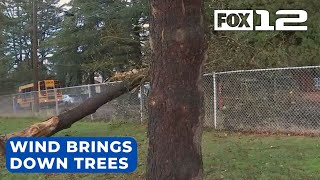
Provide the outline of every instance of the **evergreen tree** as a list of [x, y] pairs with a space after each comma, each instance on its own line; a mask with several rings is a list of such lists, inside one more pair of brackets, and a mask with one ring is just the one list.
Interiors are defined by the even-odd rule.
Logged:
[[[32, 72], [31, 49], [31, 36], [32, 24], [31, 20], [32, 16], [32, 1], [16, 0], [3, 0], [0, 4], [0, 25], [2, 38], [0, 36], [0, 71], [2, 88], [0, 93], [16, 92], [17, 85], [32, 82]], [[38, 34], [40, 46], [39, 55], [40, 79], [45, 79], [48, 75], [48, 70], [47, 65], [43, 62], [49, 62], [54, 49], [45, 46], [44, 42], [56, 32], [59, 27], [59, 23], [62, 18], [58, 16], [61, 11], [57, 4], [60, 0], [47, 0], [45, 1], [39, 1], [38, 14]]]
[[70, 3], [72, 7], [69, 13], [74, 15], [65, 17], [61, 30], [54, 39], [50, 43], [57, 46], [57, 51], [54, 56], [55, 62], [55, 68], [61, 80], [66, 79], [66, 85], [75, 85], [85, 83], [94, 83], [94, 74], [100, 74], [105, 79], [114, 71], [119, 71], [141, 66], [141, 41], [140, 36], [141, 28], [139, 21], [145, 11], [144, 4], [140, 1], [130, 1], [132, 2], [110, 0], [106, 1], [97, 0], [91, 1], [75, 0]]
[[[6, 39], [6, 44], [5, 51], [12, 60], [12, 64], [18, 66], [23, 62], [28, 62], [30, 69], [32, 68], [31, 55], [31, 49], [32, 13], [32, 1], [17, 0], [13, 1], [9, 0], [5, 0], [5, 8], [4, 15], [8, 18], [8, 22], [4, 32]], [[45, 47], [43, 43], [56, 32], [59, 26], [61, 19], [58, 14], [62, 11], [57, 6], [59, 0], [48, 0], [44, 1], [38, 1], [38, 35], [40, 47], [39, 52], [39, 60], [41, 65], [43, 62], [49, 60], [49, 57], [53, 54], [53, 49]]]
[[[319, 65], [320, 49], [320, 22], [318, 18], [320, 14], [319, 10], [320, 2], [316, 0], [303, 0], [299, 1], [287, 0], [283, 0], [253, 1], [249, 0], [240, 1], [232, 0], [230, 1], [222, 0], [206, 2], [207, 16], [211, 22], [211, 28], [213, 28], [213, 9], [248, 9], [257, 10], [264, 9], [270, 11], [270, 22], [273, 26], [276, 18], [275, 12], [282, 9], [305, 9], [308, 13], [308, 21], [303, 24], [308, 26], [308, 31], [293, 31], [289, 32], [281, 31], [266, 31], [268, 32], [256, 31], [241, 32], [239, 31], [232, 32], [220, 31], [222, 32], [211, 31], [211, 38], [209, 41], [209, 59], [206, 67], [208, 72], [217, 71], [221, 71], [241, 69], [266, 68], [275, 67], [300, 66], [313, 65]], [[257, 25], [261, 22], [255, 22]]]

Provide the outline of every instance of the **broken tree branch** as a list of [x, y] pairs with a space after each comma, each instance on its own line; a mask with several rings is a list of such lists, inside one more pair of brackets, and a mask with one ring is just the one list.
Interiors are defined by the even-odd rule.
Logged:
[[148, 69], [143, 69], [139, 70], [134, 70], [125, 73], [117, 74], [108, 81], [121, 81], [116, 87], [110, 90], [105, 91], [93, 97], [88, 99], [78, 106], [57, 116], [50, 118], [46, 121], [34, 124], [24, 130], [0, 136], [0, 155], [5, 155], [5, 144], [8, 139], [14, 137], [49, 137], [53, 135], [62, 130], [70, 128], [74, 123], [89, 115], [93, 114], [98, 109], [105, 104], [113, 100], [122, 95], [131, 91], [137, 87], [142, 83], [148, 79]]

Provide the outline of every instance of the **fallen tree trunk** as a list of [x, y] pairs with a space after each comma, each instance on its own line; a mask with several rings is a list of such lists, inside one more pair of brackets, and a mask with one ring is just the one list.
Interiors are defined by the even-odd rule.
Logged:
[[126, 93], [131, 91], [137, 87], [142, 83], [147, 80], [147, 76], [148, 70], [143, 68], [142, 70], [138, 70], [128, 73], [122, 73], [122, 75], [118, 75], [110, 79], [109, 81], [117, 81], [122, 80], [114, 89], [105, 91], [93, 97], [88, 99], [78, 106], [57, 116], [50, 118], [46, 121], [34, 124], [24, 130], [0, 136], [0, 155], [5, 155], [5, 144], [8, 139], [14, 137], [49, 137], [53, 135], [62, 130], [70, 128], [74, 123], [93, 113], [102, 106], [107, 103]]

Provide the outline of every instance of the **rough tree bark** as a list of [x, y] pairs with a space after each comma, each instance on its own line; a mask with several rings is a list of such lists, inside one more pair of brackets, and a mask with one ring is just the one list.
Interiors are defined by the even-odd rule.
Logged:
[[203, 178], [203, 169], [201, 145], [203, 117], [203, 92], [201, 83], [203, 66], [206, 56], [206, 47], [205, 26], [203, 14], [203, 4], [202, 0], [150, 0], [151, 8], [151, 38], [150, 42], [152, 49], [153, 62], [151, 72], [151, 95], [149, 99], [149, 148], [147, 172], [146, 176], [148, 180], [197, 180]]
[[124, 81], [116, 85], [116, 87], [111, 90], [110, 89], [95, 96], [86, 100], [85, 102], [78, 106], [57, 116], [50, 118], [46, 121], [34, 124], [24, 130], [0, 136], [0, 155], [5, 155], [5, 144], [8, 139], [12, 137], [47, 137], [51, 136], [60, 131], [71, 127], [74, 123], [91, 114], [95, 113], [101, 106], [114, 99], [126, 93], [131, 91], [140, 85], [144, 81], [148, 80], [148, 69], [144, 69], [140, 70], [134, 70], [128, 73], [123, 73], [116, 76], [110, 79], [110, 81]]

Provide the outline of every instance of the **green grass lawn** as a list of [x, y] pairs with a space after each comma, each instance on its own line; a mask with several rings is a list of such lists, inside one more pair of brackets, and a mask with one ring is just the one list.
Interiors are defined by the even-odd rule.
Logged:
[[[300, 137], [272, 136], [268, 137], [264, 136], [247, 136], [229, 133], [212, 131], [205, 131], [203, 138], [203, 159], [204, 163], [205, 179], [211, 180], [218, 179], [244, 179], [248, 180], [253, 179], [273, 179], [296, 179], [307, 180], [320, 179], [320, 138]], [[2, 160], [0, 166], [0, 179], [34, 180], [35, 179], [89, 179], [87, 180], [96, 179], [144, 179], [144, 174], [146, 163], [147, 147], [146, 130], [146, 126], [138, 124], [127, 123], [115, 124], [101, 123], [79, 122], [69, 129], [59, 133], [55, 136], [132, 136], [138, 141], [139, 147], [139, 166], [134, 174], [126, 175], [102, 174], [45, 174], [47, 175], [37, 174], [26, 175], [18, 174], [12, 174], [7, 171]], [[10, 119], [0, 118], [0, 134], [8, 133], [22, 128], [38, 120], [28, 119]]]

